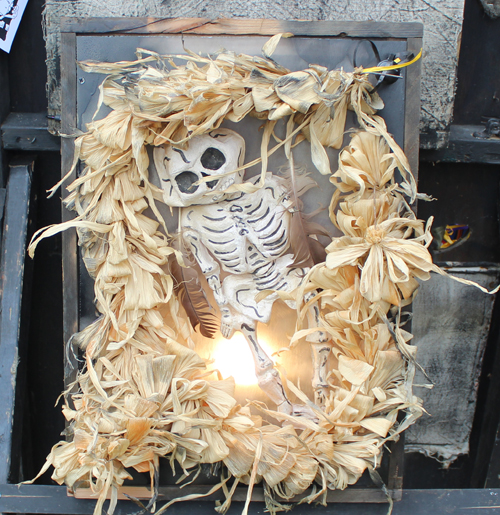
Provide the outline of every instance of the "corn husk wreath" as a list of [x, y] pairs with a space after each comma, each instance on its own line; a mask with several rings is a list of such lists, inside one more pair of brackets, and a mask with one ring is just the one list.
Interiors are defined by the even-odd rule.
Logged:
[[[83, 174], [70, 185], [65, 205], [78, 214], [74, 220], [49, 228], [34, 237], [30, 255], [40, 240], [68, 228], [77, 228], [85, 266], [95, 281], [96, 306], [101, 316], [73, 338], [85, 352], [85, 365], [62, 409], [74, 438], [55, 444], [41, 473], [54, 466], [53, 480], [71, 487], [88, 486], [99, 496], [94, 513], [100, 515], [106, 496], [111, 496], [110, 515], [116, 506], [118, 489], [129, 476], [128, 468], [151, 473], [152, 493], [157, 486], [154, 478], [162, 456], [190, 483], [202, 464], [223, 462], [221, 481], [209, 491], [173, 500], [157, 511], [158, 515], [174, 502], [222, 491], [226, 500], [215, 509], [224, 514], [238, 483], [248, 484], [246, 514], [254, 485], [262, 481], [268, 510], [274, 512], [287, 508], [282, 503], [312, 488], [300, 502], [325, 502], [327, 490], [353, 485], [366, 469], [373, 470], [379, 463], [383, 444], [399, 434], [422, 414], [421, 402], [412, 392], [416, 347], [407, 344], [412, 336], [400, 327], [401, 309], [411, 301], [420, 280], [428, 280], [430, 271], [438, 271], [427, 249], [431, 238], [428, 225], [416, 218], [408, 205], [418, 196], [406, 156], [388, 133], [383, 119], [375, 114], [383, 105], [362, 68], [349, 73], [313, 65], [306, 70], [291, 73], [270, 58], [282, 35], [276, 35], [263, 47], [263, 58], [224, 52], [212, 59], [193, 54], [163, 57], [140, 49], [138, 61], [113, 63], [80, 63], [83, 70], [107, 74], [100, 90], [100, 103], [112, 108], [106, 118], [90, 122], [87, 132], [75, 140], [75, 168], [79, 159], [85, 166]], [[303, 345], [308, 335], [318, 329], [306, 325], [306, 313], [312, 302], [320, 306], [322, 330], [332, 336], [336, 366], [329, 371], [325, 408], [320, 409], [291, 381], [286, 380], [289, 391], [317, 413], [317, 422], [301, 420], [299, 426], [288, 416], [258, 404], [264, 418], [235, 403], [233, 379], [222, 380], [192, 346], [193, 330], [175, 292], [168, 262], [184, 262], [155, 203], [163, 193], [148, 180], [148, 145], [186, 145], [191, 138], [218, 127], [225, 120], [238, 122], [251, 115], [263, 120], [262, 156], [244, 168], [262, 161], [261, 181], [231, 186], [228, 191], [252, 192], [264, 184], [269, 155], [282, 147], [293, 166], [293, 148], [304, 139], [310, 140], [312, 160], [319, 173], [330, 175], [335, 188], [329, 216], [345, 236], [331, 241], [325, 262], [313, 266], [299, 290], [282, 296], [297, 301], [297, 327], [289, 346]], [[338, 170], [332, 175], [325, 147], [341, 148], [347, 109], [355, 111], [361, 129], [339, 156]], [[287, 117], [285, 139], [273, 135], [276, 122]], [[312, 289], [321, 292], [307, 303], [303, 300]], [[143, 213], [148, 207], [153, 210], [156, 220]], [[398, 184], [394, 176], [397, 169], [404, 179]], [[277, 144], [269, 150], [272, 137]]]

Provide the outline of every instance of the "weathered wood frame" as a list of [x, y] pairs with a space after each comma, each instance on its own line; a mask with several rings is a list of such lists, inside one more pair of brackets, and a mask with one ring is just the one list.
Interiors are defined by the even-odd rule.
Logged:
[[0, 454], [3, 458], [0, 468], [0, 484], [5, 484], [11, 481], [19, 481], [20, 459], [22, 447], [20, 432], [16, 429], [21, 427], [26, 385], [26, 374], [27, 334], [32, 278], [33, 261], [27, 258], [26, 248], [32, 234], [31, 221], [33, 217], [35, 200], [32, 188], [32, 178], [35, 158], [28, 156], [13, 159], [9, 165], [10, 171], [6, 189], [0, 190], [0, 200], [2, 212], [0, 218], [0, 385], [2, 394], [0, 396]]
[[[196, 35], [269, 36], [283, 32], [291, 32], [296, 36], [342, 38], [398, 39], [407, 41], [407, 50], [417, 54], [422, 46], [423, 26], [419, 23], [304, 21], [289, 21], [258, 19], [226, 19], [212, 20], [204, 18], [172, 19], [144, 18], [61, 18], [62, 134], [72, 134], [77, 124], [77, 78], [76, 45], [78, 35], [106, 36], [187, 34]], [[77, 240], [75, 231], [63, 232], [63, 299], [64, 341], [68, 342], [71, 336], [78, 331], [79, 313], [78, 287], [79, 267]], [[418, 179], [419, 124], [420, 114], [420, 61], [406, 69], [404, 129], [404, 149], [416, 179]], [[389, 467], [388, 491], [394, 500], [400, 500], [402, 496], [404, 449], [404, 438], [392, 445]], [[379, 489], [352, 487], [344, 491], [328, 492], [328, 502], [387, 502], [387, 495]], [[73, 141], [69, 138], [62, 138], [62, 176], [70, 169], [73, 159]], [[160, 500], [166, 500], [179, 496], [178, 487], [160, 487]], [[73, 381], [78, 367], [73, 353], [67, 353], [66, 360], [73, 365], [73, 371], [65, 377], [66, 384]], [[143, 487], [128, 487], [126, 493], [139, 498], [147, 492]], [[264, 501], [263, 492], [254, 487], [253, 500]], [[245, 500], [246, 488], [235, 492], [234, 500]], [[73, 215], [63, 208], [62, 221], [70, 219]], [[87, 490], [72, 493], [77, 497], [89, 497]], [[190, 488], [200, 492], [200, 485], [183, 489], [183, 495], [190, 493], [186, 491]], [[68, 183], [76, 178], [76, 171], [68, 179]]]

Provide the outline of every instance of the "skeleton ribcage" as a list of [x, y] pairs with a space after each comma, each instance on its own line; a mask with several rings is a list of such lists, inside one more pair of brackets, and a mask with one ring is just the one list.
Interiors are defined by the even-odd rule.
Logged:
[[275, 260], [287, 253], [290, 247], [289, 236], [291, 216], [290, 203], [285, 186], [280, 178], [270, 176], [265, 187], [252, 194], [240, 194], [231, 200], [226, 200], [214, 205], [194, 206], [183, 209], [181, 221], [183, 231], [187, 232], [197, 260], [202, 262], [201, 245], [217, 260], [224, 271], [233, 274], [252, 274], [255, 279], [255, 284], [258, 289], [273, 289], [282, 286], [282, 277], [287, 274], [285, 270], [279, 270]]

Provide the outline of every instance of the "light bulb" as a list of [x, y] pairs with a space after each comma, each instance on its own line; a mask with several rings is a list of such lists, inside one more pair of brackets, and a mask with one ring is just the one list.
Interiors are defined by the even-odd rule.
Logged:
[[[257, 384], [257, 379], [255, 373], [255, 366], [251, 351], [245, 338], [241, 333], [237, 333], [230, 339], [221, 339], [216, 342], [214, 351], [212, 357], [214, 361], [212, 367], [219, 370], [224, 379], [231, 376], [234, 378], [236, 385], [248, 386]], [[268, 355], [270, 355], [269, 346], [259, 338], [259, 343]]]

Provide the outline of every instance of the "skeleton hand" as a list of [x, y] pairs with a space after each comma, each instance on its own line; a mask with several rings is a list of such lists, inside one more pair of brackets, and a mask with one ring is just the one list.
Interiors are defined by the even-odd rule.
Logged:
[[233, 315], [227, 305], [227, 300], [224, 295], [223, 295], [219, 276], [215, 274], [207, 278], [208, 283], [212, 289], [214, 294], [214, 297], [221, 311], [221, 319], [220, 330], [223, 337], [230, 339], [235, 331], [233, 320]]
[[220, 278], [218, 274], [219, 270], [217, 268], [216, 273], [212, 273], [212, 275], [209, 275], [204, 272], [207, 278], [207, 281], [214, 294], [214, 297], [217, 304], [221, 308], [227, 304], [227, 301], [222, 292], [221, 284], [220, 282]]
[[233, 315], [228, 307], [222, 307], [221, 310], [221, 318], [220, 331], [224, 338], [230, 339], [233, 334], [235, 329], [233, 323]]
[[211, 268], [203, 271], [207, 278], [208, 283], [213, 292], [215, 300], [221, 311], [221, 319], [220, 330], [223, 337], [230, 339], [235, 331], [233, 315], [227, 305], [227, 300], [222, 291], [219, 273], [220, 270], [217, 264], [215, 267], [212, 263]]

